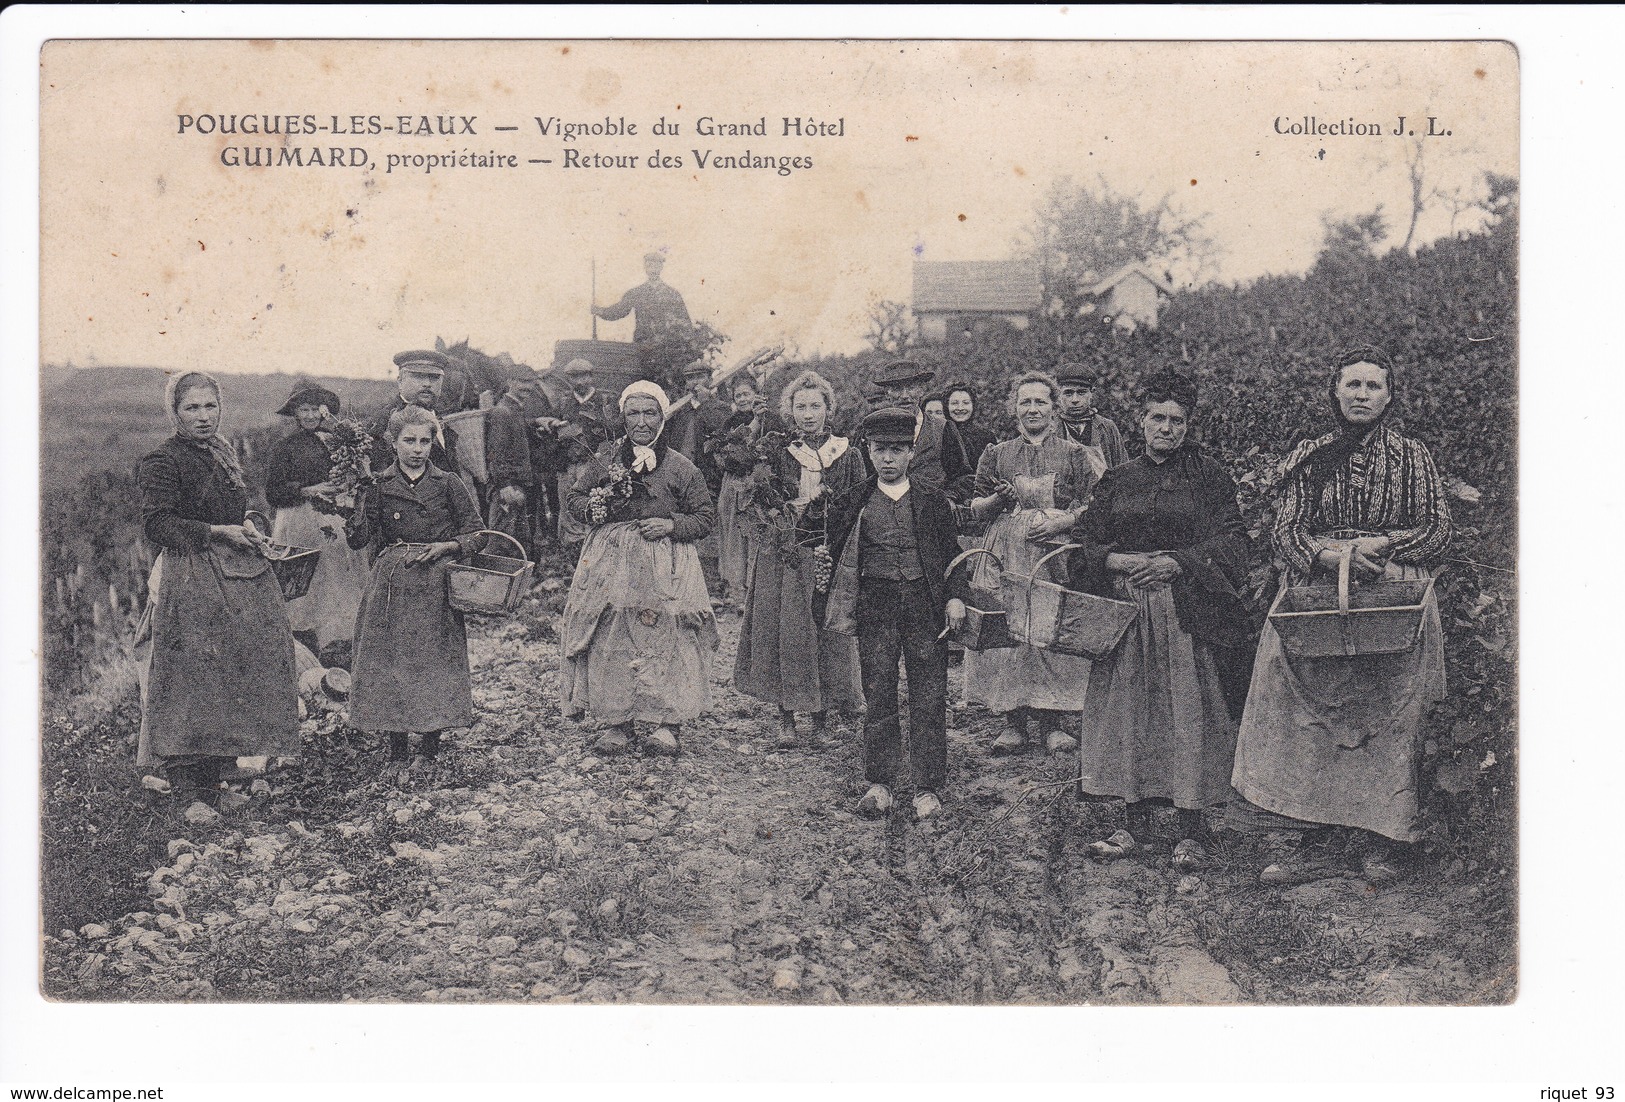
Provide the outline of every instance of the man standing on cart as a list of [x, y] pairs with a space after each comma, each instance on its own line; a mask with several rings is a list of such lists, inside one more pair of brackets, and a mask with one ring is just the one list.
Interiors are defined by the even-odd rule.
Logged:
[[661, 252], [649, 252], [642, 258], [647, 281], [630, 289], [614, 305], [590, 307], [594, 316], [609, 321], [620, 320], [635, 311], [633, 339], [645, 377], [666, 387], [668, 391], [680, 391], [682, 387], [680, 369], [694, 358], [693, 324], [681, 294], [661, 280], [661, 275], [666, 259]]

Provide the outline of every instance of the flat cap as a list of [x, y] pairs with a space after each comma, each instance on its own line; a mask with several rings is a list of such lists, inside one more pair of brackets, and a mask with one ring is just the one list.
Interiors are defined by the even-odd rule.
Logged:
[[883, 387], [896, 387], [928, 382], [934, 378], [935, 372], [929, 368], [908, 360], [898, 360], [888, 364], [879, 371], [875, 379], [876, 385]]
[[1097, 382], [1098, 378], [1095, 371], [1081, 364], [1069, 361], [1059, 365], [1054, 374], [1057, 383], [1064, 385], [1068, 383], [1088, 385], [1092, 388]]
[[433, 350], [414, 350], [398, 353], [392, 358], [398, 369], [407, 370], [422, 374], [443, 375], [449, 364], [449, 360], [443, 353]]
[[696, 359], [684, 367], [683, 374], [685, 378], [701, 375], [711, 376], [712, 372], [710, 366], [702, 359]]
[[862, 427], [864, 438], [871, 443], [913, 443], [915, 438], [916, 422], [915, 414], [909, 410], [892, 406], [872, 411], [863, 418]]
[[656, 251], [652, 251], [644, 254], [643, 261], [646, 263], [652, 262], [661, 264], [665, 263], [667, 258], [663, 253]]
[[573, 376], [594, 373], [594, 365], [589, 361], [583, 358], [574, 358], [564, 365], [563, 372], [566, 376]]

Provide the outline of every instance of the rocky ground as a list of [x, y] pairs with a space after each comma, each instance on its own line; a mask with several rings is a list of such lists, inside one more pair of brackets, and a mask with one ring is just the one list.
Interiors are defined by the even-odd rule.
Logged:
[[[1165, 845], [1101, 861], [1087, 847], [1123, 825], [1119, 807], [1077, 802], [1065, 781], [1073, 755], [988, 758], [994, 723], [977, 708], [954, 707], [945, 812], [923, 825], [902, 812], [881, 823], [859, 818], [859, 730], [848, 719], [821, 746], [775, 751], [777, 714], [729, 685], [738, 616], [724, 616], [712, 714], [686, 732], [682, 757], [594, 758], [584, 733], [559, 715], [552, 622], [564, 598], [558, 577], [546, 580], [515, 617], [479, 621], [470, 630], [478, 724], [459, 738], [438, 775], [381, 784], [379, 748], [344, 725], [342, 711], [317, 711], [306, 723], [306, 762], [239, 783], [242, 805], [207, 823], [187, 823], [169, 798], [129, 780], [78, 810], [46, 806], [47, 829], [100, 831], [99, 849], [47, 847], [47, 883], [43, 989], [59, 999], [891, 1003], [1499, 1003], [1512, 997], [1509, 894], [1493, 880], [1425, 867], [1401, 883], [1373, 888], [1333, 860], [1305, 883], [1261, 883], [1260, 869], [1291, 855], [1288, 838], [1220, 836], [1200, 870], [1175, 870]], [[120, 889], [76, 898], [74, 889], [112, 867], [124, 869]], [[67, 867], [94, 851], [97, 872]]]

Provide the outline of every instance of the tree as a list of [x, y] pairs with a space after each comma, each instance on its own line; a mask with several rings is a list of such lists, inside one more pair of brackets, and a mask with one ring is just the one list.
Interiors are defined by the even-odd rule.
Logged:
[[1203, 218], [1194, 218], [1175, 210], [1168, 194], [1147, 206], [1134, 196], [1116, 193], [1102, 177], [1086, 187], [1065, 176], [1054, 184], [1034, 215], [1034, 220], [1019, 248], [1038, 263], [1046, 310], [1064, 317], [1073, 317], [1088, 300], [1087, 292], [1093, 284], [1128, 263], [1151, 262], [1159, 273], [1167, 271], [1177, 284], [1189, 286], [1204, 282], [1215, 274], [1217, 246], [1202, 230]]
[[1327, 212], [1321, 215], [1323, 233], [1321, 246], [1315, 267], [1317, 272], [1335, 272], [1368, 265], [1376, 255], [1380, 246], [1387, 238], [1388, 232], [1383, 207], [1379, 205], [1375, 210], [1356, 215], [1336, 217]]
[[890, 354], [902, 354], [917, 344], [918, 330], [908, 305], [891, 300], [880, 300], [871, 305], [869, 312], [869, 327], [864, 337], [867, 344], [876, 352]]

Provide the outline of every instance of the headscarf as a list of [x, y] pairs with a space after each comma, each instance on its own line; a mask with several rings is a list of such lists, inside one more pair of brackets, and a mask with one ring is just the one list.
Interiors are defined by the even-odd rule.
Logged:
[[[655, 441], [663, 433], [671, 405], [664, 391], [658, 384], [645, 380], [638, 380], [627, 386], [619, 397], [618, 408], [623, 415], [629, 398], [641, 396], [654, 399], [660, 408], [662, 419]], [[632, 467], [633, 473], [642, 473], [654, 470], [658, 463], [658, 457], [652, 445], [639, 445], [632, 443], [629, 436], [628, 441], [634, 457]]]
[[232, 486], [240, 490], [247, 490], [246, 480], [235, 449], [217, 431], [206, 440], [198, 441], [183, 433], [177, 405], [187, 391], [199, 386], [211, 389], [219, 401], [220, 389], [218, 381], [206, 372], [189, 371], [169, 377], [165, 389], [165, 407], [178, 434], [189, 443], [206, 451], [223, 470]]
[[[1329, 442], [1311, 451], [1283, 476], [1283, 485], [1295, 479], [1303, 479], [1312, 498], [1364, 443], [1370, 434], [1386, 424], [1396, 406], [1399, 393], [1398, 371], [1386, 351], [1371, 345], [1358, 345], [1345, 350], [1336, 358], [1328, 390], [1332, 409], [1339, 431]], [[1365, 424], [1357, 424], [1345, 419], [1337, 398], [1337, 391], [1342, 370], [1357, 363], [1368, 363], [1384, 369], [1389, 389], [1389, 403], [1375, 419]]]

